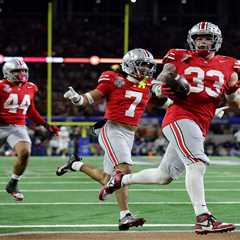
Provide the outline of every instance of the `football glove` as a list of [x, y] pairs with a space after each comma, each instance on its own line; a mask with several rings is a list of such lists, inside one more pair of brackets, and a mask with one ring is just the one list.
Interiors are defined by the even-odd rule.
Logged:
[[66, 98], [70, 100], [71, 100], [71, 101], [74, 105], [78, 105], [81, 106], [83, 104], [84, 100], [83, 96], [82, 96], [79, 94], [70, 86], [69, 88], [68, 86], [69, 90], [64, 93], [64, 98]]
[[224, 114], [226, 109], [229, 109], [229, 106], [226, 106], [218, 108], [215, 110], [215, 116], [221, 119], [222, 118]]
[[53, 134], [58, 135], [58, 134], [60, 130], [57, 126], [53, 125], [49, 125], [47, 122], [45, 125], [44, 123], [44, 127], [48, 130], [49, 133]]
[[175, 94], [170, 87], [167, 86], [167, 84], [163, 83], [159, 84], [155, 84], [153, 87], [153, 91], [157, 97], [159, 97], [163, 96], [168, 98], [172, 98], [176, 95]]

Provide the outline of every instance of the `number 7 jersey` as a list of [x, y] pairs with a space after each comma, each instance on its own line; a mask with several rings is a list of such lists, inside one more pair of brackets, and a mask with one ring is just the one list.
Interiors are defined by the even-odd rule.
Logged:
[[104, 71], [101, 75], [98, 81], [98, 85], [96, 89], [100, 91], [106, 98], [106, 108], [104, 118], [128, 125], [137, 126], [143, 113], [146, 106], [150, 97], [150, 93], [151, 81], [150, 79], [138, 81], [128, 76], [127, 78], [122, 74], [117, 72], [109, 71]]
[[9, 125], [9, 124], [20, 125], [25, 125], [26, 123], [26, 115], [29, 108], [34, 98], [34, 96], [37, 91], [38, 90], [36, 85], [30, 82], [28, 82], [20, 86], [13, 84], [7, 80], [1, 80], [0, 83], [0, 124], [4, 124]]
[[194, 120], [200, 127], [204, 135], [207, 135], [210, 123], [214, 116], [215, 111], [224, 93], [226, 93], [228, 86], [228, 82], [230, 79], [235, 67], [237, 67], [237, 63], [236, 59], [226, 56], [216, 55], [210, 59], [206, 59], [199, 56], [195, 51], [178, 49], [171, 49], [164, 58], [162, 62], [174, 64], [178, 73], [184, 76], [191, 86], [191, 93], [184, 99], [176, 99], [173, 105], [168, 108], [162, 125], [163, 127], [174, 121], [182, 119], [187, 119]]

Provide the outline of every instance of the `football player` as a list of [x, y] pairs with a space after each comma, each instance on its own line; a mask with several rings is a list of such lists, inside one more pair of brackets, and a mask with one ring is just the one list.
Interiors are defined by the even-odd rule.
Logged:
[[0, 81], [0, 140], [2, 145], [6, 141], [10, 146], [16, 152], [17, 158], [14, 164], [12, 176], [5, 189], [16, 201], [20, 201], [24, 199], [24, 196], [18, 188], [18, 181], [26, 169], [31, 150], [31, 141], [26, 128], [26, 119], [29, 118], [33, 120], [37, 124], [43, 125], [51, 132], [56, 134], [58, 131], [57, 127], [48, 125], [35, 108], [34, 99], [35, 94], [38, 90], [36, 85], [28, 81], [29, 77], [29, 71], [28, 67], [22, 58], [18, 58], [14, 57], [4, 63], [2, 70], [4, 79]]
[[[195, 233], [200, 234], [215, 233], [235, 230], [235, 225], [228, 223], [224, 223], [216, 219], [209, 210], [205, 201], [204, 180], [204, 176], [206, 169], [210, 162], [208, 157], [204, 151], [204, 140], [208, 133], [210, 123], [216, 113], [216, 109], [223, 95], [232, 95], [240, 86], [237, 73], [239, 66], [236, 59], [227, 56], [215, 55], [222, 45], [222, 33], [218, 26], [209, 22], [200, 22], [191, 28], [187, 35], [187, 41], [191, 50], [177, 49], [171, 49], [166, 55], [163, 60], [164, 66], [162, 71], [153, 85], [153, 90], [158, 97], [164, 95], [174, 100], [168, 108], [162, 123], [162, 130], [169, 143], [158, 169], [147, 169], [134, 174], [124, 175], [120, 172], [115, 172], [108, 183], [99, 194], [105, 197], [123, 186], [136, 183], [149, 183], [168, 184], [175, 179], [186, 170], [185, 182], [186, 188], [193, 206], [196, 217]], [[168, 79], [174, 78], [176, 81], [180, 78], [186, 79], [190, 85], [190, 90], [186, 97], [180, 98], [176, 96], [173, 90], [167, 84]], [[220, 109], [222, 114], [226, 107]]]
[[[98, 139], [100, 144], [104, 152], [103, 171], [83, 162], [78, 156], [71, 156], [67, 163], [57, 169], [57, 175], [62, 175], [69, 171], [80, 171], [86, 174], [103, 185], [106, 184], [114, 170], [118, 169], [125, 173], [130, 173], [133, 162], [131, 158], [131, 152], [133, 144], [135, 131], [149, 99], [150, 95], [151, 81], [156, 68], [156, 64], [152, 54], [148, 51], [140, 48], [131, 50], [124, 55], [120, 70], [103, 72], [99, 78], [97, 87], [93, 90], [82, 95], [76, 92], [73, 88], [69, 87], [69, 89], [64, 95], [64, 97], [71, 100], [74, 105], [83, 107], [106, 98], [106, 108], [104, 118], [105, 120], [100, 122], [95, 125], [95, 132], [99, 132]], [[135, 217], [128, 209], [128, 191], [127, 186], [116, 192], [116, 197], [120, 211], [119, 230], [128, 230], [130, 227], [142, 225], [145, 221], [144, 219]]]

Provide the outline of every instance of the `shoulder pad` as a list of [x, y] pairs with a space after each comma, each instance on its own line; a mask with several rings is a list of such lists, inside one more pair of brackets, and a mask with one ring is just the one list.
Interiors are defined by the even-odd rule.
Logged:
[[104, 71], [101, 75], [98, 80], [98, 83], [102, 81], [109, 81], [115, 78], [116, 74], [117, 76], [116, 72], [112, 71]]
[[170, 49], [166, 55], [164, 56], [163, 61], [164, 65], [165, 63], [169, 63], [177, 60], [178, 59], [179, 59], [188, 53], [188, 50], [182, 49]]
[[36, 93], [38, 90], [38, 89], [37, 85], [31, 82], [27, 82], [28, 86], [31, 86], [35, 91]]
[[235, 71], [236, 70], [238, 72], [240, 72], [240, 61], [238, 60], [236, 60], [233, 67]]

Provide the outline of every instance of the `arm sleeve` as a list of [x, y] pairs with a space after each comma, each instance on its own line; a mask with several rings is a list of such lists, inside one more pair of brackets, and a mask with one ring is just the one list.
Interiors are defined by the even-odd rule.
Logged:
[[176, 49], [170, 49], [167, 53], [163, 58], [163, 64], [170, 63], [174, 63], [177, 59], [177, 53]]
[[29, 118], [35, 122], [35, 123], [41, 125], [43, 125], [47, 122], [44, 119], [37, 110], [35, 106], [35, 105], [34, 101], [32, 101], [27, 113], [28, 118]]

